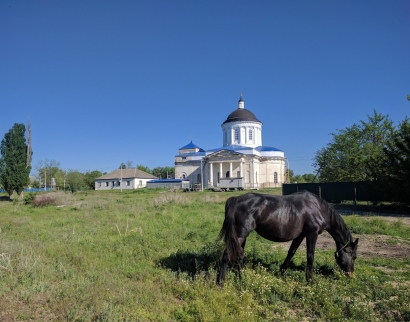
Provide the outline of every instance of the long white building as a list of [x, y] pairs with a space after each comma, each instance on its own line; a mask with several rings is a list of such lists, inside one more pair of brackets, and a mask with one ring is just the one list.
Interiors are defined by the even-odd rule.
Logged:
[[238, 104], [238, 108], [232, 112], [222, 124], [222, 147], [208, 150], [205, 150], [195, 145], [192, 141], [188, 144], [179, 149], [179, 154], [175, 156], [175, 178], [188, 178], [192, 184], [199, 183], [203, 183], [205, 187], [218, 187], [221, 178], [243, 178], [244, 180], [246, 189], [255, 189], [269, 187], [280, 187], [286, 180], [286, 159], [283, 151], [273, 147], [262, 145], [262, 122], [249, 110], [245, 109], [245, 105], [241, 95]]

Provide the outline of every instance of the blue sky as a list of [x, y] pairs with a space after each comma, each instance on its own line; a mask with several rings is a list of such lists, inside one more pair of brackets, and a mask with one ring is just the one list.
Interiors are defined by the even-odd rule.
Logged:
[[65, 169], [111, 171], [127, 160], [150, 167], [173, 165], [178, 149], [192, 141], [205, 150], [222, 146], [222, 131], [220, 126], [235, 108], [241, 92], [247, 109], [251, 110], [262, 123], [263, 144], [283, 150], [295, 174], [313, 173], [312, 162], [315, 152], [325, 146], [331, 139], [330, 133], [350, 126], [377, 112], [389, 115], [396, 125], [410, 114], [410, 102], [405, 98], [410, 92], [410, 5], [409, 1], [197, 1], [107, 1], [1, 0], [0, 8], [0, 138], [16, 123], [26, 123], [29, 117], [32, 126], [33, 168], [39, 160], [54, 159]]

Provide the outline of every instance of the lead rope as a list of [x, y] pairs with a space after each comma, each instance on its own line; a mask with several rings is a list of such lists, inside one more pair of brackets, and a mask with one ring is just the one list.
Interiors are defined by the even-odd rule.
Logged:
[[339, 256], [339, 254], [338, 253], [346, 247], [347, 247], [347, 246], [350, 242], [351, 241], [348, 242], [340, 249], [335, 252], [335, 254], [338, 258]]

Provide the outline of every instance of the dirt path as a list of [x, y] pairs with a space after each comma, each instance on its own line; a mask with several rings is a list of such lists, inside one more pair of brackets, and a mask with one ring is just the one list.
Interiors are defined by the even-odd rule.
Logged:
[[[391, 236], [379, 235], [354, 235], [355, 238], [359, 238], [359, 246], [357, 252], [358, 256], [382, 257], [393, 258], [405, 258], [410, 256], [410, 242], [397, 237], [395, 239], [398, 243], [391, 243]], [[328, 250], [337, 250], [333, 239], [328, 233], [324, 233], [318, 237], [317, 248]], [[277, 243], [273, 245], [274, 248], [281, 247], [285, 250], [289, 249], [291, 242], [284, 243]], [[298, 251], [302, 251], [305, 252], [306, 244], [304, 240], [301, 245]]]
[[[359, 238], [359, 246], [357, 252], [358, 256], [380, 257], [393, 258], [405, 258], [410, 256], [410, 240], [403, 239], [399, 237], [394, 237], [383, 235], [362, 235], [354, 234], [354, 238]], [[406, 225], [410, 227], [410, 216], [406, 215], [399, 215], [367, 213], [363, 216], [368, 216], [370, 218], [378, 217], [390, 221], [401, 221]], [[319, 236], [317, 243], [317, 248], [328, 250], [335, 250], [335, 243], [332, 237], [326, 232], [325, 232]], [[285, 243], [277, 243], [272, 247], [281, 247], [286, 251], [289, 249], [291, 242], [287, 242]], [[299, 251], [305, 251], [306, 247], [305, 240], [301, 245]], [[339, 213], [348, 215], [353, 213], [345, 213], [338, 211]], [[359, 214], [356, 210], [354, 213]]]

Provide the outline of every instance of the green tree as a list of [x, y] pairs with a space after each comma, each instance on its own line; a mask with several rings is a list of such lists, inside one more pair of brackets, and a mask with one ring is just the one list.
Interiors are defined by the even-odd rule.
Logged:
[[167, 166], [165, 167], [155, 167], [154, 170], [153, 168], [151, 173], [155, 176], [159, 178], [165, 179], [170, 178], [174, 178], [175, 170], [175, 168], [173, 167]]
[[137, 165], [137, 169], [138, 169], [147, 173], [153, 174], [152, 173], [149, 167], [141, 165]]
[[399, 127], [395, 132], [391, 141], [389, 141], [384, 149], [385, 157], [383, 167], [385, 174], [382, 186], [387, 194], [388, 194], [396, 201], [410, 204], [410, 127], [410, 123], [407, 117], [399, 126]]
[[352, 181], [379, 180], [381, 176], [382, 165], [384, 156], [383, 149], [391, 138], [394, 131], [393, 123], [388, 116], [384, 116], [378, 113], [374, 110], [373, 116], [368, 116], [368, 122], [360, 121], [359, 125], [355, 124], [347, 128], [331, 134], [333, 138], [327, 146], [316, 152], [314, 160], [313, 166], [318, 174], [320, 181], [324, 182], [339, 181]]
[[76, 170], [69, 170], [67, 171], [66, 182], [67, 184], [69, 189], [72, 191], [74, 191], [82, 189], [84, 186], [85, 188], [85, 175], [82, 173]]
[[56, 186], [60, 187], [63, 185], [64, 177], [64, 173], [62, 169], [60, 167], [60, 162], [57, 161], [53, 159], [47, 159], [43, 160], [39, 160], [35, 168], [37, 172], [38, 177], [40, 180], [42, 184], [44, 184], [49, 187], [51, 186], [51, 178], [55, 178], [56, 180]]
[[313, 174], [306, 174], [302, 175], [302, 176], [306, 183], [311, 183], [318, 182], [317, 177]]
[[22, 194], [24, 190], [29, 184], [29, 176], [31, 169], [30, 163], [32, 154], [31, 149], [26, 143], [25, 133], [26, 129], [24, 124], [15, 123], [13, 127], [5, 134], [4, 138], [1, 142], [0, 149], [1, 158], [0, 159], [0, 180], [3, 186], [10, 198], [15, 190], [19, 197], [19, 198], [23, 198]]
[[84, 176], [84, 182], [87, 188], [93, 190], [95, 189], [95, 179], [103, 175], [102, 174], [100, 171], [96, 170], [92, 171], [87, 171]]

